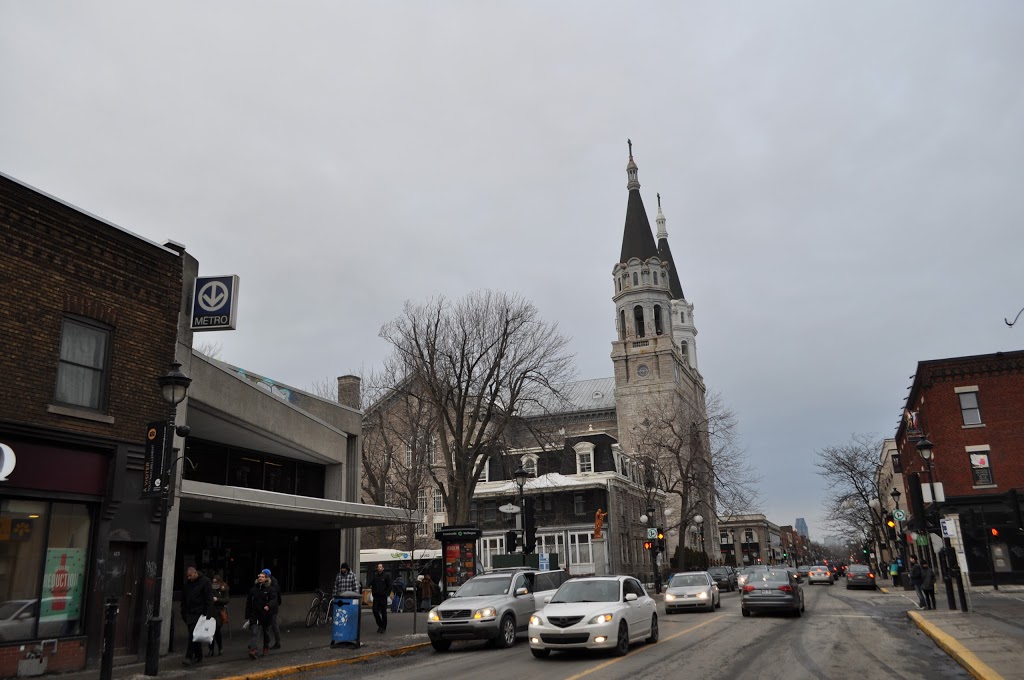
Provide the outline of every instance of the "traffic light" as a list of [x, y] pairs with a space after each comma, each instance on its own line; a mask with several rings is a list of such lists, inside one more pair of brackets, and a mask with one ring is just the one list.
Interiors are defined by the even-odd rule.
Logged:
[[787, 552], [783, 552], [782, 556], [785, 560], [786, 559], [788, 558], [788, 554]]
[[511, 554], [516, 552], [518, 533], [514, 530], [510, 530], [505, 533], [506, 543], [506, 552]]
[[991, 527], [991, 533], [993, 537], [998, 537], [999, 535], [999, 531], [997, 528], [993, 527], [992, 529]]
[[648, 540], [644, 542], [644, 549], [648, 551], [649, 551], [653, 550], [654, 546], [654, 542], [649, 540]]
[[666, 548], [666, 540], [663, 531], [659, 528], [657, 536], [658, 540], [657, 547], [659, 552], [665, 552]]
[[525, 529], [524, 533], [523, 552], [526, 554], [531, 554], [535, 551], [537, 530], [535, 518], [534, 502], [528, 499], [524, 501], [524, 525]]

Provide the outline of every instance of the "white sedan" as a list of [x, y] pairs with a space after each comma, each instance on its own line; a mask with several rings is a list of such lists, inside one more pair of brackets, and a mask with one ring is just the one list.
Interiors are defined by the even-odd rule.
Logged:
[[631, 643], [642, 640], [652, 643], [658, 642], [659, 634], [656, 604], [637, 579], [626, 576], [608, 576], [572, 579], [563, 583], [545, 606], [530, 617], [528, 635], [531, 651], [536, 658], [547, 657], [552, 650], [590, 649], [613, 649], [619, 656], [627, 654]]

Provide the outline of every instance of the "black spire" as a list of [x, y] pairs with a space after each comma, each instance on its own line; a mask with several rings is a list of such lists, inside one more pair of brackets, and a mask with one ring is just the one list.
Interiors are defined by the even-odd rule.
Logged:
[[685, 299], [682, 289], [677, 269], [672, 256], [668, 241], [668, 236], [666, 226], [666, 219], [662, 211], [660, 193], [657, 194], [658, 200], [658, 211], [656, 219], [657, 225], [657, 232], [658, 254], [660, 259], [668, 265], [669, 273], [669, 282], [672, 299]]
[[624, 263], [634, 257], [644, 260], [658, 255], [658, 249], [655, 243], [647, 215], [639, 190], [638, 169], [633, 159], [631, 140], [627, 140], [630, 152], [627, 166], [628, 192], [627, 210], [620, 258], [620, 262]]

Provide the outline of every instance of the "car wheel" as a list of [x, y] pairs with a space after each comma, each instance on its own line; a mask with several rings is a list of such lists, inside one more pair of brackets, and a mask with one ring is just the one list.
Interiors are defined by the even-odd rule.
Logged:
[[430, 643], [436, 652], [445, 652], [449, 650], [453, 641], [447, 640], [435, 640]]
[[795, 617], [801, 617], [802, 613], [802, 607], [798, 607], [794, 610], [793, 615]]
[[499, 630], [499, 636], [496, 640], [496, 646], [500, 648], [508, 648], [514, 646], [516, 639], [516, 629], [514, 620], [511, 615], [507, 615], [502, 618]]
[[615, 649], [615, 654], [618, 656], [624, 656], [628, 653], [630, 645], [627, 624], [623, 621], [619, 624], [617, 643]]
[[653, 644], [658, 642], [660, 638], [659, 626], [658, 624], [657, 615], [653, 615], [651, 621], [650, 636], [646, 640], [647, 643]]
[[547, 658], [550, 654], [550, 649], [539, 649], [531, 648], [531, 652], [535, 658]]
[[801, 597], [800, 610], [801, 612], [805, 611], [805, 603], [803, 597]]
[[717, 609], [721, 608], [721, 602], [720, 595], [719, 597], [715, 603], [715, 608]]
[[741, 613], [743, 617], [749, 617], [750, 615], [750, 611], [744, 608], [745, 609], [741, 609]]

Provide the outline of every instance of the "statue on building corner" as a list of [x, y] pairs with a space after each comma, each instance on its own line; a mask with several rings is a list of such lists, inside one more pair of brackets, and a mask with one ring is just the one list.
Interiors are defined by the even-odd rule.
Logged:
[[594, 526], [594, 539], [602, 539], [602, 529], [604, 521], [608, 514], [600, 508], [596, 512]]

